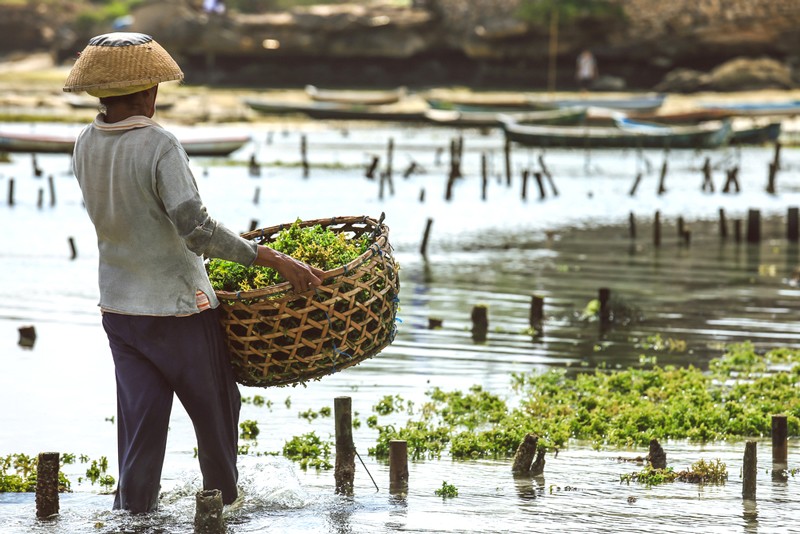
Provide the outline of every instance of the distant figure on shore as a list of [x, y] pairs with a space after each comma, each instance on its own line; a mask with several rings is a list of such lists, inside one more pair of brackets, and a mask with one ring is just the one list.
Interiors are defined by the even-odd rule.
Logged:
[[576, 62], [576, 78], [580, 88], [582, 91], [586, 91], [590, 89], [598, 74], [597, 63], [595, 58], [591, 51], [585, 48], [579, 55]]
[[226, 10], [224, 0], [203, 0], [203, 8], [205, 12], [209, 13], [220, 14], [224, 14]]

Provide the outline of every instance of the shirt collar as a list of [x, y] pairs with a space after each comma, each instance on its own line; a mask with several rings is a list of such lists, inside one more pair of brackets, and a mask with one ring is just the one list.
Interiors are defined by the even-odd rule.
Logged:
[[93, 122], [94, 127], [102, 131], [122, 131], [151, 126], [160, 127], [158, 123], [148, 117], [140, 115], [131, 116], [121, 121], [114, 123], [106, 123], [104, 120], [104, 116], [101, 112], [95, 118]]

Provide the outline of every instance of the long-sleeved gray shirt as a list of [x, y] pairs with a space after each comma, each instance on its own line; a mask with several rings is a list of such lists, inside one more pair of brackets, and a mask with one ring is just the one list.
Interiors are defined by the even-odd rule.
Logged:
[[147, 117], [135, 116], [116, 123], [105, 123], [101, 114], [77, 136], [73, 157], [73, 169], [81, 188], [87, 211], [96, 229], [99, 251], [100, 309], [124, 314], [168, 316], [193, 314], [199, 311], [196, 296], [198, 290], [207, 295], [211, 308], [219, 305], [205, 270], [203, 257], [217, 257], [250, 266], [256, 257], [257, 247], [210, 217], [201, 199], [184, 149], [172, 134]]

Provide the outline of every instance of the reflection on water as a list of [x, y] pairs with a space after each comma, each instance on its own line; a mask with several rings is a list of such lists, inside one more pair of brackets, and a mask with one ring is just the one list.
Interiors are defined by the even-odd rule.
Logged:
[[[444, 201], [448, 161], [435, 161], [438, 146], [447, 146], [454, 133], [443, 129], [350, 129], [346, 138], [337, 128], [307, 131], [312, 169], [307, 179], [299, 167], [270, 165], [299, 158], [299, 131], [271, 137], [233, 155], [243, 166], [195, 159], [197, 183], [212, 215], [234, 229], [245, 230], [253, 219], [267, 226], [300, 218], [386, 213], [402, 279], [397, 340], [379, 356], [302, 388], [241, 388], [243, 396], [263, 395], [267, 407], [244, 404], [241, 418], [260, 422], [259, 440], [240, 461], [242, 500], [225, 511], [229, 532], [339, 532], [343, 533], [418, 532], [791, 532], [800, 512], [797, 475], [759, 471], [757, 502], [741, 500], [742, 443], [664, 443], [669, 465], [683, 470], [699, 459], [722, 459], [731, 475], [725, 485], [704, 487], [683, 483], [651, 487], [621, 484], [620, 477], [639, 468], [616, 460], [620, 454], [642, 455], [647, 451], [596, 451], [578, 442], [548, 458], [543, 478], [515, 479], [510, 472], [511, 460], [453, 461], [445, 459], [410, 462], [408, 494], [390, 495], [388, 465], [367, 455], [377, 436], [365, 423], [353, 435], [367, 470], [357, 463], [354, 497], [335, 496], [332, 472], [303, 471], [280, 455], [285, 440], [310, 432], [332, 440], [332, 418], [302, 419], [298, 413], [331, 405], [337, 396], [351, 396], [354, 415], [364, 422], [382, 396], [398, 395], [420, 407], [429, 388], [465, 389], [475, 383], [514, 402], [509, 376], [560, 366], [576, 372], [653, 363], [703, 366], [730, 342], [752, 340], [758, 348], [798, 345], [798, 246], [786, 242], [785, 208], [800, 204], [800, 191], [789, 179], [779, 181], [779, 195], [765, 194], [763, 181], [772, 150], [766, 147], [709, 153], [672, 151], [667, 194], [657, 195], [655, 183], [663, 153], [552, 151], [543, 154], [558, 186], [559, 196], [521, 200], [518, 180], [509, 187], [504, 183], [500, 138], [465, 133], [464, 178], [456, 185], [452, 202]], [[113, 367], [97, 311], [95, 238], [65, 156], [39, 156], [38, 165], [55, 177], [59, 203], [50, 209], [35, 206], [42, 182], [30, 176], [30, 157], [15, 154], [10, 164], [0, 165], [0, 190], [7, 191], [8, 177], [16, 177], [17, 206], [0, 205], [0, 253], [0, 405], [0, 456], [49, 450], [108, 457], [112, 473], [116, 472]], [[61, 497], [61, 513], [55, 521], [36, 522], [33, 494], [0, 494], [2, 533], [193, 532], [194, 494], [200, 487], [192, 425], [177, 403], [171, 422], [160, 512], [140, 518], [109, 510], [113, 499], [85, 481]], [[394, 137], [396, 164], [417, 161], [427, 172], [395, 179], [395, 192], [379, 200], [377, 183], [364, 178], [361, 165], [385, 146], [387, 137]], [[744, 195], [701, 194], [701, 165], [708, 154], [718, 170], [731, 163], [739, 164]], [[720, 238], [717, 215], [723, 207], [730, 221], [744, 218], [749, 208], [762, 209], [762, 243], [753, 244]], [[581, 314], [602, 287], [611, 290], [613, 319], [608, 325]], [[477, 303], [488, 306], [489, 328], [485, 343], [472, 342], [470, 312]], [[544, 297], [544, 332], [535, 337], [528, 330], [532, 295]], [[19, 326], [35, 324], [38, 338], [32, 351], [17, 346]], [[539, 151], [516, 150], [513, 162], [515, 173], [536, 163]], [[481, 200], [480, 154], [490, 154], [488, 199]], [[420, 258], [419, 245], [427, 218], [435, 219], [426, 259]], [[264, 166], [260, 179], [248, 176], [246, 162], [254, 151]], [[458, 487], [459, 497], [445, 499], [434, 494], [444, 481]], [[652, 243], [654, 212], [661, 215], [661, 246]], [[797, 152], [784, 151], [784, 177], [796, 166]], [[676, 230], [680, 215], [692, 233], [687, 246]], [[635, 173], [645, 172], [636, 197], [628, 194]], [[68, 466], [70, 480], [83, 476], [86, 466]], [[760, 446], [761, 465], [769, 465], [769, 441]], [[67, 238], [74, 237], [79, 256], [71, 261]], [[633, 212], [638, 233], [632, 239], [627, 222]], [[800, 448], [789, 441], [789, 468]], [[441, 319], [442, 328], [429, 329], [429, 318]], [[396, 413], [394, 424], [403, 425], [409, 415]]]

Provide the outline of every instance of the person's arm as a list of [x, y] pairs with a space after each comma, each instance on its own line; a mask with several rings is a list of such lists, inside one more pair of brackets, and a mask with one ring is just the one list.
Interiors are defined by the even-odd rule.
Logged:
[[314, 267], [295, 259], [285, 254], [263, 245], [258, 245], [257, 257], [253, 263], [255, 265], [272, 268], [278, 271], [283, 278], [291, 284], [296, 291], [306, 291], [318, 287], [322, 282], [322, 277], [324, 273], [321, 269]]

